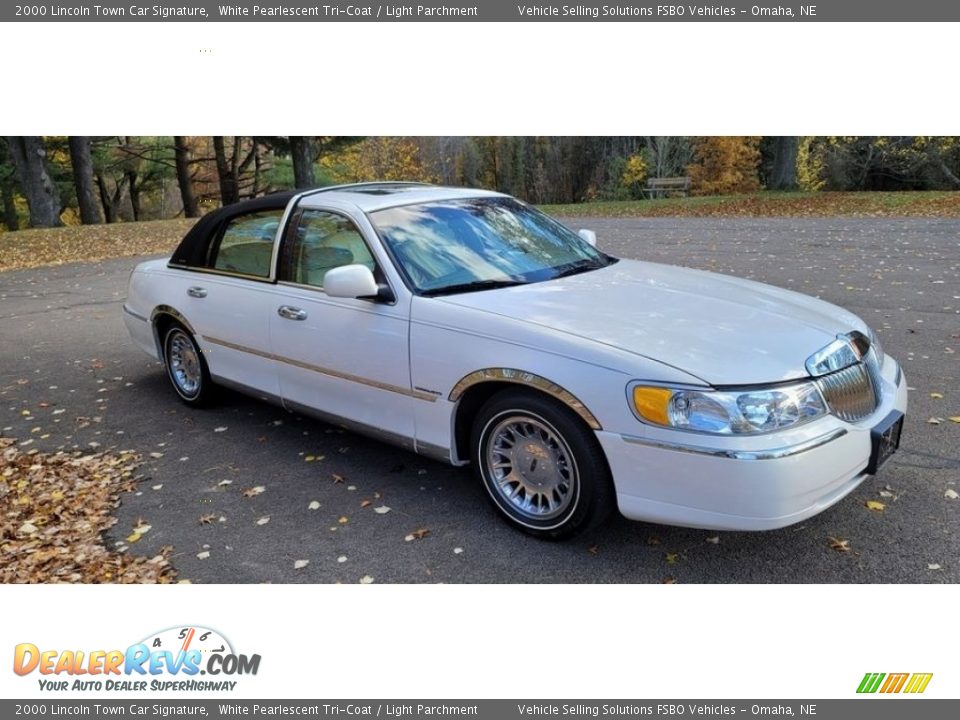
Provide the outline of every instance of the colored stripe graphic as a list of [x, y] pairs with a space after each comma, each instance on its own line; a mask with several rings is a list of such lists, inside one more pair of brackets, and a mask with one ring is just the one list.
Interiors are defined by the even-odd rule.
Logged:
[[923, 693], [933, 677], [933, 673], [892, 673], [888, 675], [883, 673], [871, 673], [867, 672], [855, 692], [862, 694], [870, 694], [879, 692], [885, 694], [907, 693], [914, 694]]
[[885, 673], [866, 673], [856, 692], [859, 693], [872, 693], [876, 692], [885, 676]]
[[899, 693], [906, 682], [910, 674], [908, 673], [891, 673], [887, 678], [878, 692], [885, 693]]
[[906, 693], [923, 693], [932, 678], [933, 673], [914, 673], [904, 691]]

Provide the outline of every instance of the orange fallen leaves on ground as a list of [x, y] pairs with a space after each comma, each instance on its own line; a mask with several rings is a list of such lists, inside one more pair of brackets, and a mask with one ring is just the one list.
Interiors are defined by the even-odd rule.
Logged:
[[[13, 439], [0, 437], [0, 582], [15, 583], [169, 583], [175, 581], [176, 573], [169, 563], [171, 548], [167, 547], [151, 559], [112, 551], [104, 545], [102, 534], [117, 522], [112, 515], [122, 493], [135, 489], [134, 473], [139, 459], [131, 453], [37, 453], [30, 455], [20, 452]], [[151, 527], [144, 521], [138, 521], [133, 533], [139, 540]]]
[[111, 258], [170, 254], [196, 220], [175, 219], [171, 220], [123, 223], [25, 230], [0, 234], [0, 271], [28, 268], [86, 261], [97, 261]]

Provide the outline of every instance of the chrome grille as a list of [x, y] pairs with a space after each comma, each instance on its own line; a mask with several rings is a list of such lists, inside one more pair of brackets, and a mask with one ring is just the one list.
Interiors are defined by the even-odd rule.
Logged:
[[831, 412], [841, 419], [850, 422], [858, 421], [870, 415], [877, 408], [877, 397], [873, 375], [865, 363], [861, 362], [825, 376], [820, 377], [817, 381], [822, 394]]

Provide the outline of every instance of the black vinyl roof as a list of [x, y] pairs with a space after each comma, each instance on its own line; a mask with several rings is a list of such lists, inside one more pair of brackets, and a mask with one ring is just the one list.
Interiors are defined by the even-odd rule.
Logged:
[[208, 213], [199, 219], [183, 238], [170, 260], [170, 265], [189, 267], [208, 267], [208, 250], [211, 242], [220, 232], [226, 223], [238, 216], [253, 212], [285, 209], [291, 199], [303, 191], [290, 190], [275, 193], [226, 206]]

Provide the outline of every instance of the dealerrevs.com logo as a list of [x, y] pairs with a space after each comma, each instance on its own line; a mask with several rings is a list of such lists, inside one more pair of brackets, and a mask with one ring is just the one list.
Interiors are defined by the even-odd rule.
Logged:
[[261, 659], [259, 654], [237, 654], [227, 639], [215, 630], [197, 626], [171, 628], [152, 634], [122, 650], [68, 650], [42, 649], [31, 643], [21, 643], [15, 646], [13, 669], [18, 676], [28, 676], [37, 672], [40, 689], [46, 691], [233, 691], [237, 684], [236, 676], [257, 675]]
[[933, 677], [933, 673], [871, 673], [867, 672], [864, 676], [855, 692], [870, 694], [876, 693], [887, 694], [903, 693], [908, 694], [919, 694], [924, 692]]

